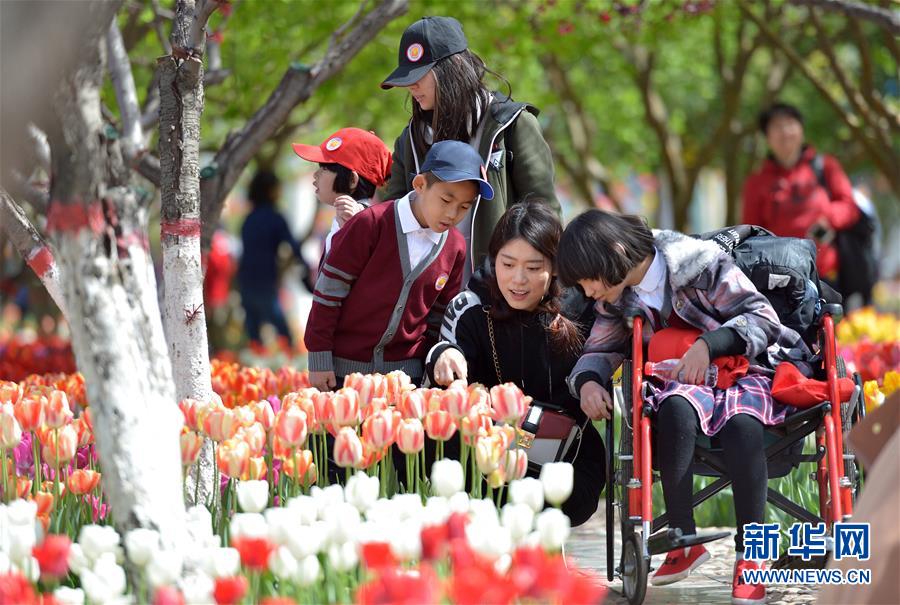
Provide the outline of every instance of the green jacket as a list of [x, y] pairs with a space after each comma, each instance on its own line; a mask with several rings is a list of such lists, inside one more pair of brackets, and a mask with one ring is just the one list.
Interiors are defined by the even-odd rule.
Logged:
[[[550, 149], [543, 137], [536, 116], [539, 110], [531, 105], [512, 101], [495, 91], [477, 148], [484, 161], [489, 181], [495, 192], [494, 200], [479, 200], [471, 210], [473, 214], [469, 260], [473, 267], [479, 266], [483, 257], [487, 255], [489, 242], [495, 226], [508, 207], [528, 196], [545, 199], [559, 215], [560, 207], [554, 189], [554, 170]], [[387, 185], [384, 199], [389, 200], [402, 197], [412, 190], [412, 181], [424, 159], [417, 156], [413, 143], [409, 124], [395, 141], [391, 179]]]

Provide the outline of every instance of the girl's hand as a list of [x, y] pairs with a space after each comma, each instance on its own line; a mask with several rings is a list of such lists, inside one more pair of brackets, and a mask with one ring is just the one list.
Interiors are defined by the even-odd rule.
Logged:
[[323, 392], [332, 390], [336, 385], [336, 378], [333, 371], [309, 371], [309, 380], [312, 387], [314, 387]]
[[458, 379], [466, 380], [467, 376], [467, 363], [462, 353], [457, 348], [449, 347], [439, 356], [434, 369], [435, 382], [441, 386], [448, 386], [454, 379], [454, 374]]
[[348, 195], [340, 195], [335, 199], [334, 206], [338, 223], [342, 227], [347, 220], [364, 209], [364, 206]]
[[679, 361], [674, 370], [678, 381], [683, 384], [700, 385], [705, 383], [707, 369], [710, 363], [709, 351], [708, 346], [704, 340], [698, 338]]
[[592, 420], [599, 420], [603, 419], [608, 420], [612, 418], [612, 401], [608, 392], [600, 385], [592, 380], [582, 385], [580, 392], [580, 403], [582, 411]]

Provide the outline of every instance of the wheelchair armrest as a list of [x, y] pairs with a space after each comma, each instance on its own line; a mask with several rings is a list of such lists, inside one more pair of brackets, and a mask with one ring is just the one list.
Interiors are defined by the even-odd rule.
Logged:
[[843, 318], [843, 306], [840, 304], [833, 303], [823, 304], [819, 322], [821, 326], [822, 320], [825, 316], [831, 316], [835, 324]]
[[631, 319], [635, 317], [641, 317], [646, 320], [647, 316], [643, 309], [639, 307], [627, 307], [623, 309], [622, 314], [624, 318]]

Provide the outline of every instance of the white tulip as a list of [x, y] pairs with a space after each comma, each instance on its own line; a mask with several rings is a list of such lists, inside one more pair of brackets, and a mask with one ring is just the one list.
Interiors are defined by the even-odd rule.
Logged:
[[328, 536], [329, 527], [326, 522], [318, 521], [309, 526], [299, 527], [289, 535], [287, 545], [297, 560], [302, 560], [307, 557], [315, 555], [325, 546]]
[[511, 482], [509, 486], [509, 495], [512, 502], [518, 504], [527, 504], [535, 513], [539, 513], [544, 508], [544, 489], [541, 481], [532, 477], [527, 477], [522, 479]]
[[240, 555], [236, 548], [228, 547], [217, 547], [208, 550], [207, 555], [204, 559], [204, 571], [213, 578], [229, 577], [237, 574], [240, 568]]
[[124, 569], [116, 563], [114, 554], [110, 552], [105, 552], [100, 555], [93, 566], [93, 573], [106, 587], [110, 594], [108, 598], [102, 601], [114, 599], [125, 593], [126, 585], [126, 577]]
[[359, 511], [351, 504], [345, 502], [340, 503], [325, 511], [322, 518], [327, 524], [329, 530], [328, 539], [331, 544], [340, 544], [354, 539], [357, 529], [361, 522]]
[[119, 544], [120, 539], [119, 535], [113, 527], [109, 526], [90, 525], [86, 525], [81, 528], [79, 535], [78, 542], [81, 546], [87, 558], [92, 561], [96, 561], [105, 553], [109, 553], [114, 555], [116, 548]]
[[396, 519], [401, 520], [418, 517], [423, 508], [420, 496], [417, 494], [396, 494], [391, 499], [395, 509]]
[[540, 480], [543, 486], [545, 499], [555, 506], [559, 506], [568, 499], [572, 492], [573, 487], [574, 473], [572, 465], [566, 462], [560, 462], [558, 463], [547, 463], [543, 465], [540, 476]]
[[464, 492], [458, 492], [450, 497], [448, 501], [451, 513], [460, 513], [464, 514], [468, 513], [470, 506], [470, 501], [468, 493]]
[[27, 579], [32, 583], [36, 583], [40, 577], [40, 567], [39, 563], [35, 557], [28, 555], [21, 560], [20, 570]]
[[287, 508], [293, 511], [299, 515], [299, 523], [303, 525], [310, 525], [316, 521], [318, 517], [318, 505], [315, 499], [310, 496], [301, 495], [288, 500], [287, 504]]
[[195, 505], [187, 510], [186, 520], [189, 527], [193, 526], [200, 529], [212, 531], [212, 516], [209, 510], [204, 505]]
[[81, 575], [82, 571], [90, 568], [91, 562], [86, 555], [81, 545], [77, 542], [73, 542], [70, 546], [68, 557], [68, 561], [69, 569], [77, 575]]
[[396, 519], [397, 514], [394, 502], [385, 498], [378, 498], [365, 512], [365, 516], [367, 520], [376, 523], [387, 523]]
[[359, 512], [364, 512], [370, 508], [379, 497], [380, 483], [378, 477], [374, 476], [370, 477], [365, 473], [361, 471], [357, 471], [348, 481], [344, 489], [344, 494], [346, 501], [356, 507]]
[[234, 538], [240, 537], [257, 538], [268, 538], [269, 534], [269, 529], [265, 519], [260, 513], [236, 513], [232, 518], [230, 525], [230, 535]]
[[13, 562], [21, 563], [31, 556], [31, 552], [36, 543], [36, 534], [33, 522], [28, 525], [12, 525], [7, 528], [9, 543], [9, 555]]
[[536, 548], [541, 547], [541, 542], [540, 535], [536, 530], [531, 532], [520, 541], [519, 546], [525, 548]]
[[112, 593], [111, 589], [104, 580], [99, 577], [90, 569], [85, 569], [80, 576], [80, 580], [81, 586], [90, 602], [95, 603], [105, 603], [115, 597]]
[[6, 552], [0, 551], [0, 575], [7, 574], [10, 570], [12, 566], [12, 562]]
[[129, 561], [137, 567], [142, 568], [147, 565], [156, 551], [160, 551], [160, 537], [158, 532], [152, 529], [140, 528], [136, 528], [128, 532], [125, 536], [125, 545]]
[[448, 499], [440, 496], [433, 496], [428, 498], [422, 516], [422, 524], [434, 526], [443, 524], [447, 520], [451, 513], [450, 505]]
[[298, 574], [299, 568], [299, 564], [288, 548], [280, 546], [269, 556], [269, 567], [274, 575], [278, 578], [284, 580], [288, 580], [293, 578]]
[[7, 518], [10, 525], [33, 525], [37, 514], [37, 502], [30, 500], [16, 499], [6, 507]]
[[477, 519], [481, 519], [488, 523], [495, 525], [499, 525], [499, 518], [496, 506], [492, 499], [472, 499], [469, 503], [473, 521]]
[[296, 530], [299, 524], [297, 511], [282, 507], [273, 507], [265, 511], [264, 516], [268, 524], [270, 538], [278, 545], [286, 545], [289, 539], [289, 535]]
[[83, 590], [78, 588], [71, 588], [63, 586], [57, 588], [53, 593], [54, 598], [62, 605], [84, 605], [85, 601], [85, 594]]
[[420, 558], [422, 549], [421, 540], [421, 526], [408, 521], [401, 524], [397, 524], [394, 530], [389, 536], [389, 542], [391, 550], [395, 557], [402, 561], [408, 561]]
[[323, 489], [316, 486], [312, 487], [310, 493], [316, 503], [318, 512], [318, 518], [322, 519], [323, 512], [340, 503], [344, 502], [344, 492], [342, 486], [338, 484], [334, 484]]
[[559, 509], [552, 508], [544, 511], [538, 515], [536, 522], [536, 528], [539, 535], [541, 546], [548, 551], [558, 551], [561, 549], [569, 535], [571, 526], [569, 518]]
[[433, 462], [431, 473], [431, 483], [432, 491], [437, 495], [450, 498], [453, 494], [464, 490], [464, 475], [462, 466], [459, 461], [448, 458]]
[[146, 570], [146, 576], [151, 586], [156, 587], [174, 584], [180, 577], [183, 567], [183, 558], [181, 554], [173, 551], [160, 551], [152, 553], [151, 558]]
[[328, 549], [328, 555], [329, 563], [337, 572], [346, 572], [355, 568], [358, 563], [358, 557], [355, 544], [351, 542], [346, 542], [342, 544], [332, 544]]
[[300, 561], [297, 574], [294, 579], [302, 587], [307, 587], [316, 583], [319, 579], [321, 572], [321, 566], [318, 557], [313, 554], [304, 558]]
[[508, 553], [500, 556], [494, 563], [494, 567], [497, 573], [503, 575], [507, 573], [510, 568], [512, 564], [512, 556]]
[[269, 494], [267, 481], [259, 480], [238, 481], [236, 488], [238, 502], [242, 511], [249, 513], [261, 513], [267, 507]]
[[512, 539], [509, 529], [482, 518], [474, 518], [466, 525], [465, 532], [467, 541], [473, 550], [493, 561], [503, 555], [508, 554], [512, 547]]
[[194, 573], [184, 577], [180, 583], [180, 587], [186, 603], [197, 604], [204, 603], [215, 603], [212, 594], [214, 587], [214, 580], [204, 573]]
[[508, 503], [502, 508], [501, 521], [502, 525], [510, 531], [513, 541], [517, 544], [530, 533], [532, 529], [534, 520], [534, 512], [529, 505], [522, 503], [523, 504]]

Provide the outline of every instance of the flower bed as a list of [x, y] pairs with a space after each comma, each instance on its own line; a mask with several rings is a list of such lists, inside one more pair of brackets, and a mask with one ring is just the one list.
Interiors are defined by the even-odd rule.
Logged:
[[882, 404], [888, 396], [900, 388], [900, 319], [893, 315], [880, 313], [870, 307], [857, 310], [849, 314], [837, 327], [837, 337], [840, 348], [840, 353], [847, 363], [848, 372], [858, 372], [864, 382], [864, 391], [867, 411]]
[[[514, 384], [487, 389], [458, 382], [446, 390], [413, 388], [404, 374], [348, 376], [343, 389], [327, 394], [307, 387], [306, 374], [287, 368], [273, 372], [217, 362], [213, 366], [213, 385], [219, 396], [208, 402], [183, 400], [182, 462], [186, 476], [194, 471], [203, 440], [211, 438], [220, 486], [211, 501], [188, 510], [188, 536], [178, 549], [165, 551], [157, 534], [140, 528], [121, 536], [113, 529], [102, 491], [102, 465], [94, 456], [90, 414], [79, 375], [28, 378], [20, 383], [0, 383], [4, 501], [15, 500], [0, 510], [0, 562], [0, 602], [37, 602], [50, 592], [58, 602], [120, 602], [126, 594], [140, 602], [170, 603], [307, 602], [509, 602], [520, 600], [597, 602], [606, 590], [596, 578], [573, 569], [559, 553], [569, 531], [569, 521], [557, 507], [572, 493], [572, 467], [546, 464], [540, 480], [525, 477], [528, 454], [517, 446], [515, 429], [529, 401]], [[461, 460], [442, 459], [443, 445], [452, 439], [460, 443]], [[438, 461], [426, 470], [426, 448]]]

